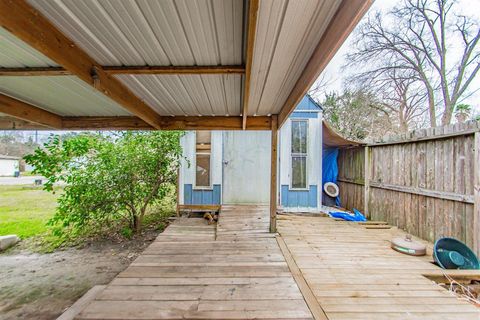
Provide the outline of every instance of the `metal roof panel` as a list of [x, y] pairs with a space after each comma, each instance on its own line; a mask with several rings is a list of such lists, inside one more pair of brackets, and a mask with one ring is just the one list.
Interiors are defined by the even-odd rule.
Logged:
[[37, 106], [51, 112], [64, 116], [122, 116], [131, 114], [110, 99], [83, 82], [74, 76], [39, 76], [35, 77], [0, 77], [0, 92], [7, 95]]

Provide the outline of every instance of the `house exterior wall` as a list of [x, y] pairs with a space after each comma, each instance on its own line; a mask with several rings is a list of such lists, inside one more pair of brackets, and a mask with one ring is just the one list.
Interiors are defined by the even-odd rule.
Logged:
[[211, 142], [211, 160], [210, 165], [211, 169], [210, 184], [208, 188], [202, 187], [200, 188], [195, 185], [196, 175], [195, 152], [195, 139], [196, 135], [195, 131], [187, 131], [181, 139], [181, 143], [183, 150], [184, 160], [182, 158], [179, 173], [179, 194], [180, 204], [221, 204], [222, 164], [223, 144], [222, 131], [212, 131]]
[[[279, 169], [280, 184], [279, 188], [280, 196], [279, 202], [284, 211], [315, 211], [321, 206], [322, 170], [322, 121], [323, 117], [322, 110], [306, 96], [297, 107], [281, 129], [279, 133], [279, 154], [280, 160]], [[307, 145], [307, 162], [306, 166], [307, 176], [307, 189], [292, 189], [291, 184], [291, 128], [292, 120], [305, 120], [308, 122]]]
[[[278, 189], [278, 202], [285, 211], [316, 211], [321, 206], [322, 168], [322, 110], [309, 97], [305, 97], [292, 114], [289, 119], [279, 131], [278, 152], [279, 156]], [[179, 194], [180, 204], [222, 204], [225, 199], [225, 171], [224, 162], [232, 163], [232, 150], [242, 152], [235, 163], [239, 166], [245, 167], [243, 172], [249, 171], [234, 181], [239, 181], [244, 178], [251, 181], [251, 188], [245, 187], [245, 183], [237, 183], [238, 194], [245, 197], [239, 197], [242, 203], [247, 203], [249, 191], [262, 192], [257, 185], [265, 173], [269, 178], [270, 156], [270, 132], [252, 131], [229, 132], [212, 131], [211, 168], [211, 186], [207, 188], [196, 188], [195, 183], [195, 131], [188, 131], [181, 139], [185, 159], [182, 160], [179, 175]], [[308, 121], [306, 170], [307, 174], [307, 188], [299, 190], [291, 188], [291, 126], [292, 120], [304, 120]], [[261, 158], [261, 163], [249, 167], [246, 162], [251, 158], [253, 162]], [[256, 194], [251, 203], [260, 203], [257, 198], [263, 198]], [[269, 194], [269, 183], [264, 191]], [[261, 153], [262, 157], [256, 157], [253, 155]], [[227, 150], [224, 144], [230, 143]], [[262, 148], [253, 148], [260, 144]], [[268, 141], [264, 146], [263, 140]], [[255, 149], [253, 153], [247, 151]], [[265, 197], [267, 203], [269, 196]], [[252, 141], [247, 143], [242, 140]], [[247, 147], [246, 151], [240, 151]]]
[[15, 172], [19, 170], [19, 160], [13, 159], [0, 159], [0, 176], [14, 176]]

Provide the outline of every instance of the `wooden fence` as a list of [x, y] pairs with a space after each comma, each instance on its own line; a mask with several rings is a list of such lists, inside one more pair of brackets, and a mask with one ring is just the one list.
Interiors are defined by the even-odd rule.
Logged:
[[447, 236], [456, 238], [464, 242], [480, 254], [480, 225], [480, 122], [468, 122], [462, 124], [419, 130], [400, 136], [392, 137], [387, 140], [369, 144], [365, 147], [341, 150], [339, 154], [339, 186], [341, 190], [342, 205], [349, 209], [356, 208], [366, 213], [371, 220], [383, 220], [410, 233], [432, 242], [441, 237]]

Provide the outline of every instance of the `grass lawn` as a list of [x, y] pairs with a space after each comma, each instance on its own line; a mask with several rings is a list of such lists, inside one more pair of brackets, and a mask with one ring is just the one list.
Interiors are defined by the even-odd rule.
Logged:
[[47, 230], [46, 223], [54, 214], [57, 203], [56, 202], [58, 194], [53, 194], [43, 191], [41, 187], [17, 186], [0, 186], [0, 235], [15, 234], [23, 239], [45, 233]]

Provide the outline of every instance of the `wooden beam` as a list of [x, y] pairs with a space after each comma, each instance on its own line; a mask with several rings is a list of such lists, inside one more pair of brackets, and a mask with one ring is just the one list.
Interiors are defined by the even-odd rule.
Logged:
[[276, 230], [276, 224], [277, 198], [277, 165], [278, 161], [277, 157], [278, 153], [277, 151], [278, 137], [278, 126], [277, 115], [273, 115], [271, 121], [271, 170], [270, 193], [270, 232], [275, 234]]
[[55, 114], [32, 105], [27, 103], [5, 95], [0, 93], [0, 113], [6, 114], [15, 118], [31, 122], [44, 126], [56, 129], [62, 129], [62, 120], [61, 116]]
[[137, 117], [125, 116], [93, 117], [85, 116], [80, 117], [63, 117], [62, 120], [63, 127], [61, 127], [65, 130], [104, 130], [108, 131], [123, 130], [153, 130], [154, 128], [147, 123], [141, 119]]
[[109, 74], [137, 74], [163, 75], [173, 74], [171, 75], [180, 74], [241, 74], [245, 73], [245, 67], [241, 65], [232, 65], [228, 66], [113, 66], [103, 67], [104, 71]]
[[[168, 116], [161, 116], [159, 122], [163, 130], [242, 130], [242, 117], [238, 116], [233, 117], [217, 116], [219, 117], [207, 116], [203, 117], [193, 116], [178, 116], [174, 117]], [[63, 117], [63, 129], [68, 130], [151, 130], [155, 129], [142, 120], [136, 117]], [[248, 119], [248, 130], [270, 130], [271, 126], [271, 117], [252, 117]]]
[[71, 75], [71, 73], [62, 67], [29, 67], [27, 68], [0, 68], [0, 76], [60, 76]]
[[249, 3], [248, 16], [247, 39], [246, 47], [245, 70], [244, 92], [243, 97], [243, 104], [242, 117], [243, 115], [242, 128], [245, 130], [247, 126], [248, 106], [250, 91], [251, 73], [255, 39], [257, 22], [258, 11], [259, 7], [259, 0], [250, 0]]
[[26, 121], [14, 118], [0, 116], [0, 130], [51, 130], [50, 128]]
[[320, 74], [325, 68], [343, 43], [373, 2], [373, 0], [343, 0], [329, 24], [306, 66], [287, 99], [280, 112], [279, 117], [279, 127], [281, 127], [294, 109], [317, 79]]
[[160, 130], [160, 116], [117, 79], [105, 72], [98, 63], [93, 60], [90, 56], [59, 30], [45, 17], [25, 0], [0, 0], [0, 25], [22, 41], [62, 66], [68, 71], [118, 103], [126, 109], [154, 127]]
[[[105, 66], [100, 68], [110, 75], [117, 74], [127, 74], [138, 75], [142, 74], [151, 75], [200, 74], [245, 74], [245, 67], [241, 65], [237, 66], [234, 65], [230, 66]], [[0, 68], [0, 76], [59, 76], [72, 75], [72, 72], [66, 70], [62, 67], [29, 67], [25, 68]]]

